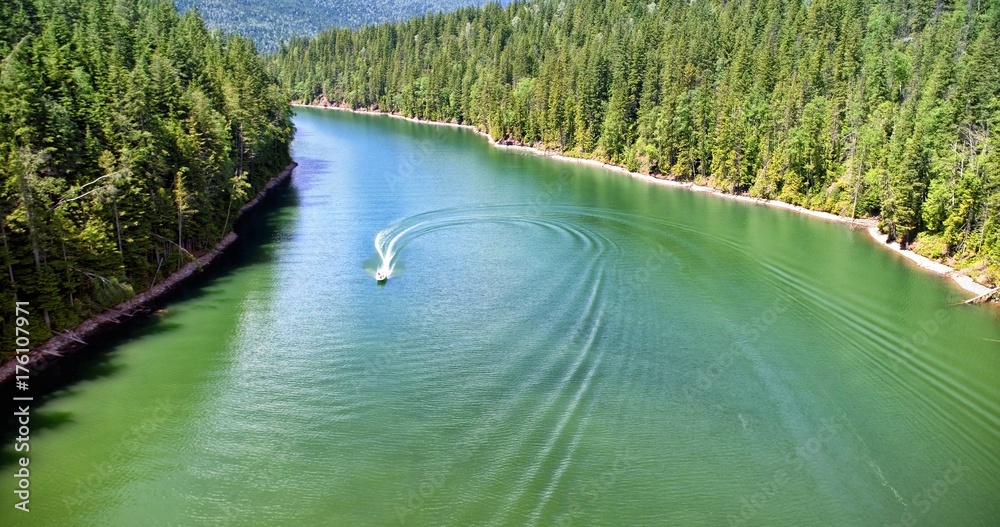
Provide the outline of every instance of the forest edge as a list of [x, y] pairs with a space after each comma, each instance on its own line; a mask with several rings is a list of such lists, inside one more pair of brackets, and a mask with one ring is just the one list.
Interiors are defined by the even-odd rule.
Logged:
[[485, 132], [471, 125], [413, 118], [376, 109], [354, 109], [342, 104], [332, 103], [324, 98], [316, 105], [292, 101], [292, 106], [345, 111], [356, 113], [379, 115], [420, 123], [448, 126], [470, 130], [487, 139], [490, 145], [502, 149], [519, 151], [561, 161], [588, 165], [628, 175], [634, 178], [661, 185], [681, 188], [722, 198], [787, 210], [825, 220], [849, 224], [853, 227], [867, 230], [872, 239], [880, 245], [902, 256], [923, 269], [950, 278], [960, 287], [976, 296], [968, 301], [982, 302], [996, 299], [998, 290], [977, 282], [961, 271], [907, 249], [902, 249], [898, 243], [887, 242], [887, 235], [880, 233], [875, 218], [854, 218], [826, 212], [813, 210], [779, 200], [759, 198], [730, 193], [711, 187], [693, 183], [655, 177], [651, 175], [631, 171], [621, 166], [593, 159], [573, 157], [507, 140], [498, 142]]
[[[170, 297], [195, 280], [204, 276], [205, 272], [219, 267], [224, 255], [236, 246], [240, 237], [237, 233], [238, 227], [251, 215], [272, 197], [275, 190], [287, 185], [297, 164], [293, 161], [268, 182], [253, 199], [245, 204], [238, 215], [233, 229], [207, 253], [188, 263], [159, 283], [128, 300], [94, 315], [75, 327], [50, 338], [29, 352], [28, 364], [22, 364], [33, 376], [46, 370], [60, 360], [92, 349], [99, 339], [118, 334], [122, 328], [152, 312]], [[0, 366], [0, 392], [9, 390], [16, 375], [18, 362], [15, 356]]]
[[[711, 187], [662, 178], [631, 171], [621, 166], [592, 159], [572, 157], [510, 141], [499, 142], [475, 126], [413, 118], [378, 110], [354, 109], [323, 100], [321, 104], [308, 104], [293, 102], [292, 106], [306, 107], [386, 116], [424, 124], [441, 125], [467, 129], [486, 138], [490, 145], [502, 149], [518, 151], [562, 161], [588, 165], [628, 175], [634, 178], [657, 184], [681, 188], [722, 198], [779, 208], [826, 220], [849, 224], [853, 227], [865, 229], [877, 244], [901, 255], [922, 269], [950, 278], [963, 289], [976, 295], [976, 301], [996, 300], [996, 290], [979, 283], [960, 271], [909, 250], [901, 249], [898, 243], [886, 242], [887, 236], [879, 232], [874, 218], [853, 218], [809, 209], [778, 200], [764, 199], [729, 193]], [[149, 314], [167, 298], [199, 276], [201, 272], [213, 269], [239, 238], [234, 228], [212, 250], [185, 265], [162, 282], [126, 301], [97, 314], [71, 329], [52, 337], [31, 351], [26, 368], [33, 374], [44, 371], [59, 359], [86, 350], [95, 339], [115, 333], [123, 326], [123, 319], [131, 320]], [[297, 163], [293, 162], [268, 182], [258, 194], [241, 209], [236, 221], [239, 223], [266, 201], [274, 190], [287, 184]], [[7, 390], [15, 377], [17, 362], [15, 357], [0, 366], [0, 390]]]

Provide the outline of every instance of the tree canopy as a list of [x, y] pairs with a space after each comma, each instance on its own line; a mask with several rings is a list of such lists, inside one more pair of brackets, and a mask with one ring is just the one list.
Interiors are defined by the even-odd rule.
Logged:
[[311, 39], [292, 39], [274, 57], [271, 64], [285, 89], [301, 102], [328, 100], [351, 107], [377, 109], [414, 117], [472, 124], [494, 137], [603, 160], [657, 176], [703, 182], [728, 191], [769, 198], [848, 216], [879, 217], [884, 231], [907, 246], [934, 257], [953, 257], [982, 281], [1000, 279], [1000, 159], [995, 131], [1000, 125], [1000, 3], [959, 0], [682, 0], [534, 0], [430, 15], [404, 22], [326, 31]]
[[3, 269], [0, 296], [10, 309], [3, 310], [4, 351], [13, 347], [13, 301], [30, 301], [32, 342], [38, 344], [53, 331], [73, 326], [90, 315], [147, 288], [223, 237], [243, 203], [289, 162], [290, 108], [249, 39], [209, 32], [196, 12], [179, 15], [171, 2], [155, 0], [9, 0], [0, 5], [0, 254]]

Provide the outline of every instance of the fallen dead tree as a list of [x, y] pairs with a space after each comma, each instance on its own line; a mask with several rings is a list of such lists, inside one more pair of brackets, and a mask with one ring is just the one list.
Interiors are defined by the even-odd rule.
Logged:
[[1000, 289], [1000, 288], [996, 288], [987, 292], [976, 297], [970, 299], [963, 302], [965, 304], [976, 304], [986, 302], [990, 300]]

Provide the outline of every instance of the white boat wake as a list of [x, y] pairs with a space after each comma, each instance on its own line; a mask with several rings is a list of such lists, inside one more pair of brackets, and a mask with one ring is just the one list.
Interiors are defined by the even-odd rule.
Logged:
[[456, 226], [481, 223], [533, 225], [567, 233], [579, 239], [588, 246], [603, 249], [609, 246], [617, 247], [616, 240], [589, 226], [611, 227], [662, 238], [670, 235], [671, 229], [692, 230], [686, 226], [654, 218], [595, 208], [549, 205], [504, 205], [445, 209], [418, 214], [398, 221], [376, 234], [374, 244], [377, 254], [377, 266], [374, 273], [377, 282], [384, 283], [396, 273], [400, 253], [410, 243], [424, 234]]

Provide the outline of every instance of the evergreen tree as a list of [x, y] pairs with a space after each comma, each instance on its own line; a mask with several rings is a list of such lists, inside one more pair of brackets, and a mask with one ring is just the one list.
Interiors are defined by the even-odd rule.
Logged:
[[[283, 87], [300, 103], [317, 100], [471, 124], [499, 139], [510, 139], [572, 155], [608, 161], [665, 178], [694, 180], [720, 188], [855, 217], [876, 216], [893, 239], [933, 257], [955, 257], [987, 281], [1000, 281], [998, 216], [1000, 177], [995, 133], [1000, 117], [1000, 10], [998, 2], [861, 0], [658, 1], [614, 0], [533, 0], [425, 16], [404, 22], [322, 32], [312, 39], [291, 39], [270, 61]], [[362, 91], [353, 86], [352, 78], [368, 82]]]
[[[14, 0], [0, 7], [0, 187], [0, 230], [5, 277], [0, 288], [4, 302], [29, 301], [32, 307], [32, 335], [36, 342], [146, 288], [191, 257], [215, 244], [231, 226], [229, 214], [290, 161], [288, 149], [291, 133], [289, 106], [249, 40], [209, 33], [196, 13], [178, 15], [171, 2], [159, 0]], [[13, 341], [12, 312], [3, 318], [4, 351]]]

